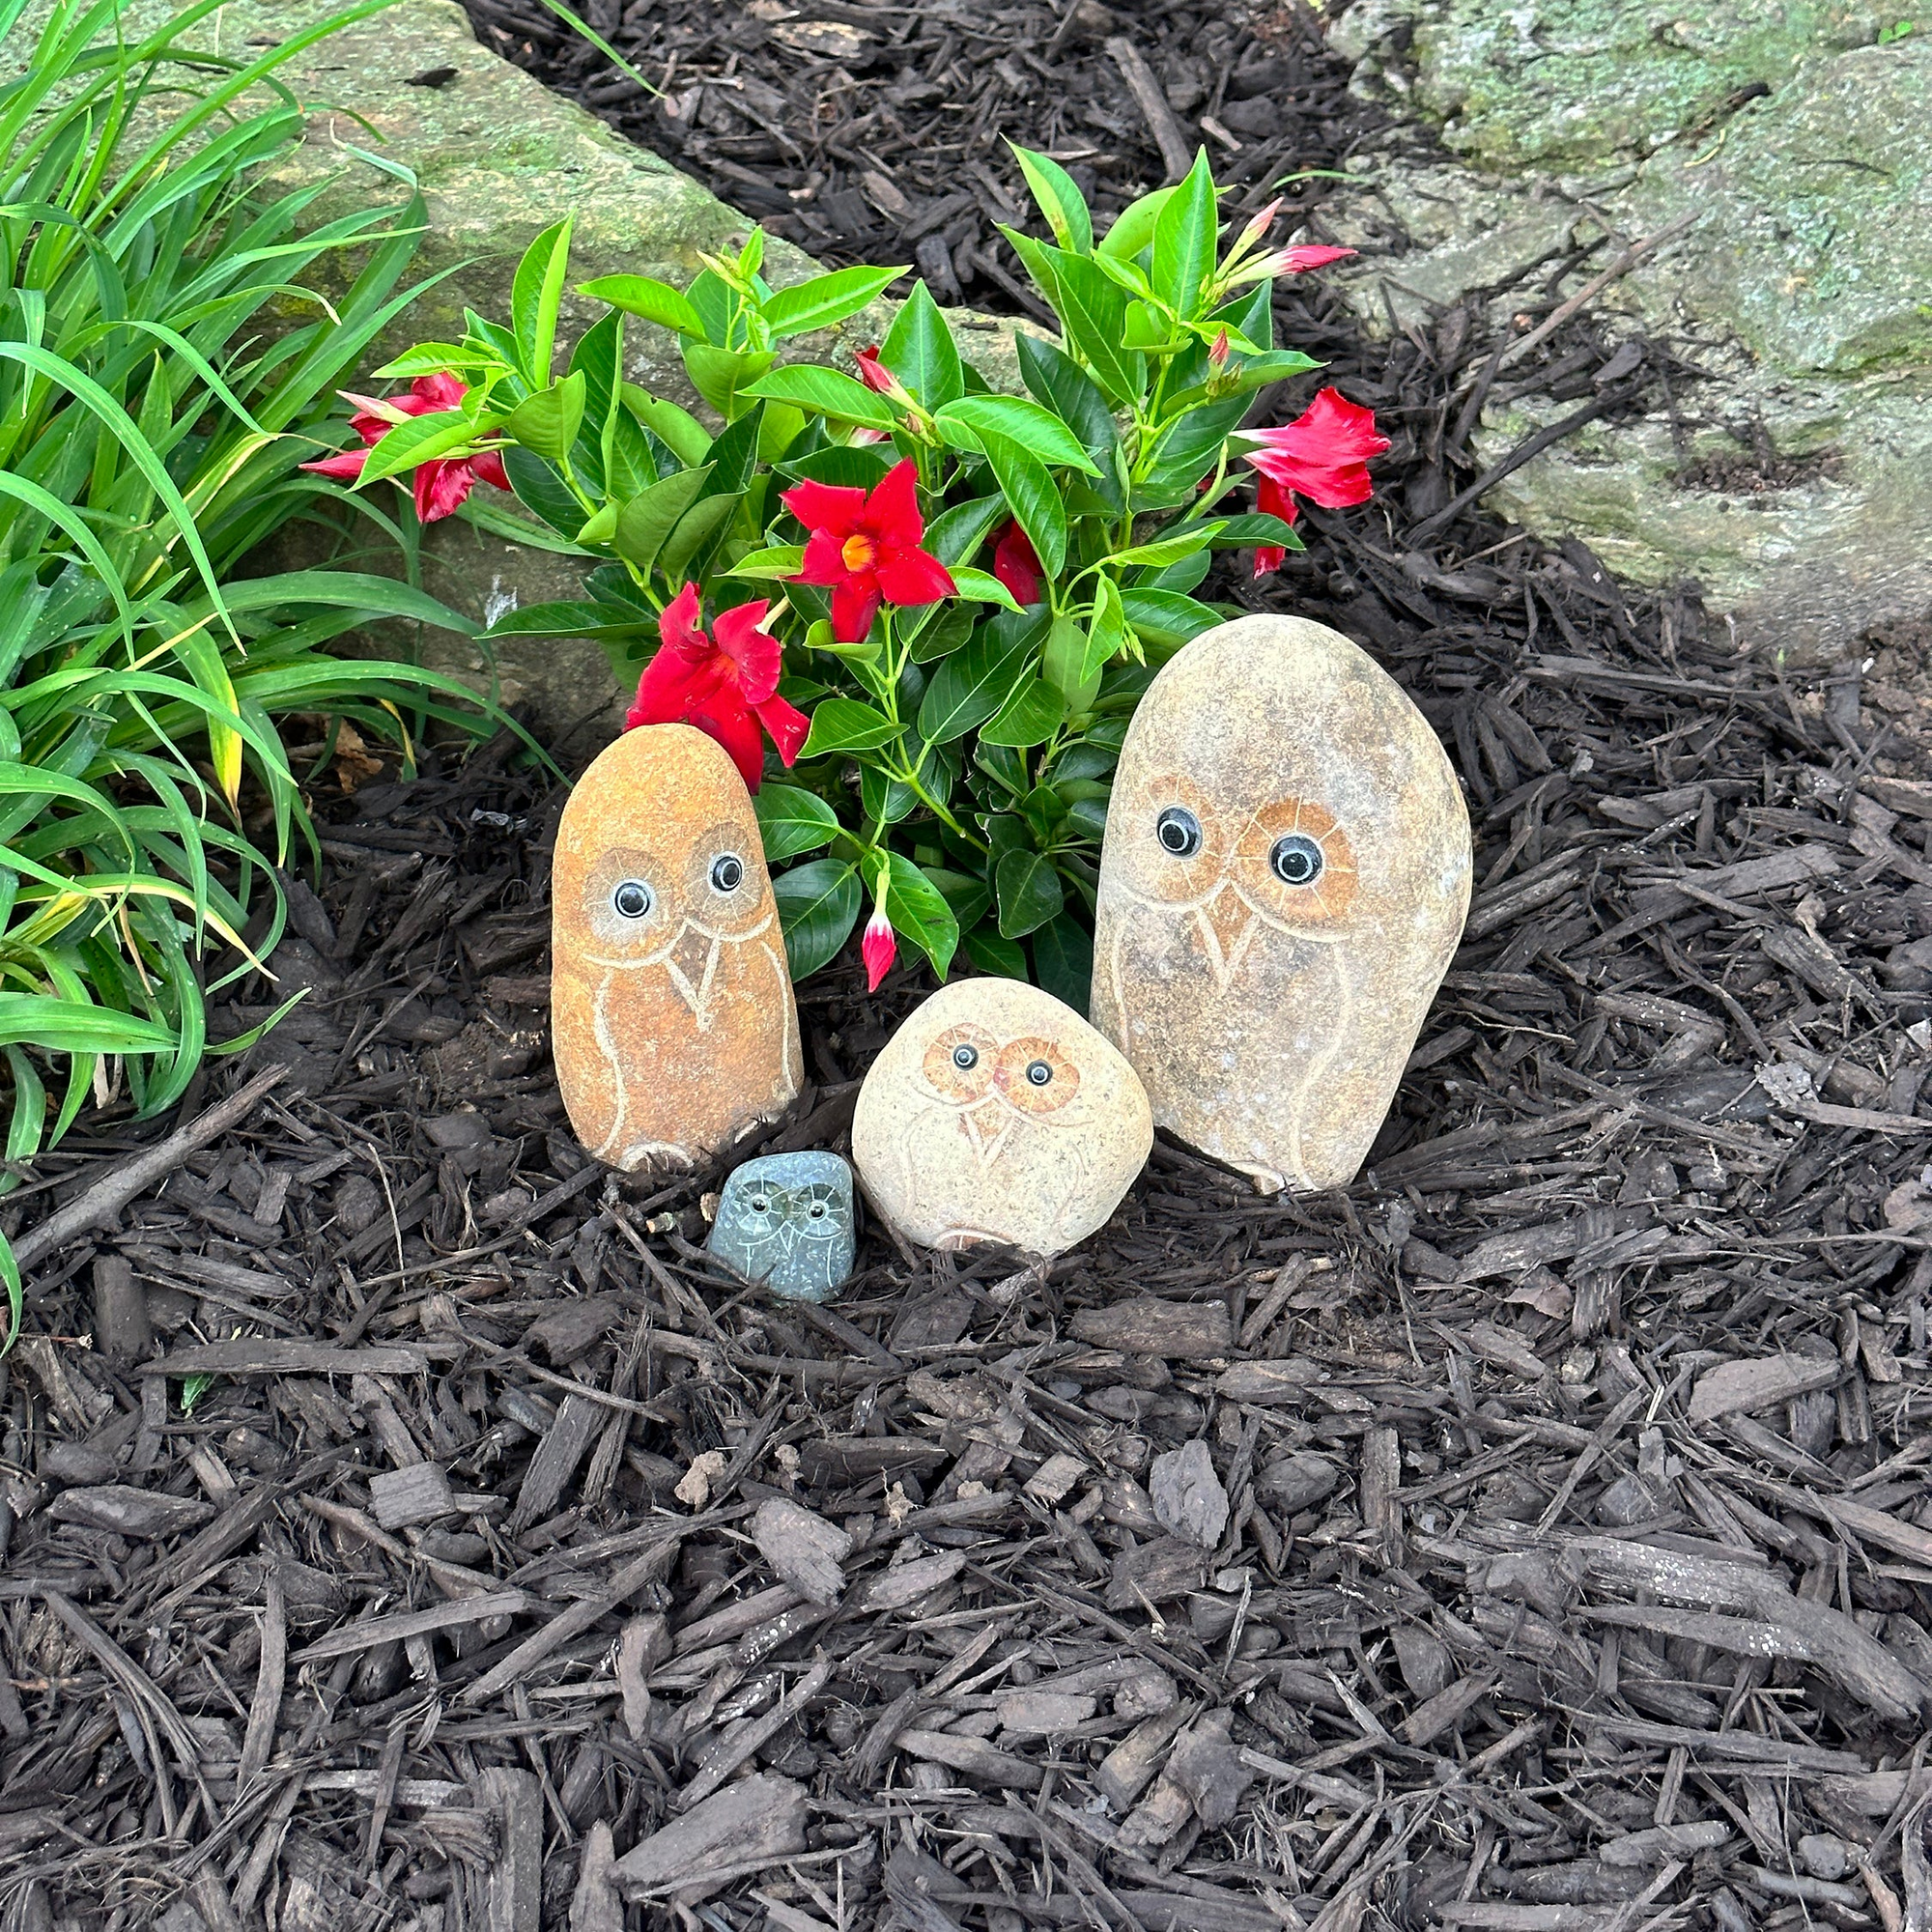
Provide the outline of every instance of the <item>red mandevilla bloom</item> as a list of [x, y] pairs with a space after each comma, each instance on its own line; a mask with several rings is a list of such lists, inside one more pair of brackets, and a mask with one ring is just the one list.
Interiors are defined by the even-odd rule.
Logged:
[[917, 466], [909, 458], [895, 466], [869, 494], [858, 488], [805, 481], [782, 495], [783, 505], [810, 531], [799, 575], [791, 581], [832, 588], [831, 614], [835, 639], [847, 644], [865, 639], [882, 602], [903, 607], [924, 606], [958, 593], [951, 574], [937, 558], [919, 547], [925, 527], [917, 503]]
[[1289, 273], [1302, 273], [1321, 269], [1339, 261], [1355, 255], [1358, 251], [1352, 248], [1314, 244], [1301, 244], [1288, 247], [1279, 252], [1282, 270]]
[[879, 347], [875, 345], [857, 351], [856, 361], [860, 378], [867, 387], [877, 393], [892, 394], [897, 387], [896, 379], [881, 363]]
[[1009, 520], [995, 546], [992, 562], [992, 574], [1022, 607], [1040, 603], [1042, 593], [1042, 571], [1037, 553], [1017, 520]]
[[[415, 379], [406, 396], [380, 400], [341, 391], [344, 398], [359, 406], [350, 424], [360, 437], [365, 447], [299, 466], [303, 469], [349, 481], [360, 477], [368, 450], [396, 426], [395, 415], [415, 416], [456, 410], [469, 388], [451, 373], [438, 373]], [[425, 524], [450, 516], [465, 500], [477, 478], [506, 492], [511, 488], [500, 453], [493, 450], [463, 458], [433, 459], [416, 467], [412, 478], [418, 519]]]
[[810, 720], [777, 693], [781, 655], [780, 640], [759, 629], [769, 606], [761, 600], [720, 612], [714, 620], [715, 640], [701, 629], [697, 587], [687, 582], [660, 617], [661, 647], [642, 673], [636, 700], [625, 718], [625, 728], [674, 722], [688, 723], [711, 736], [729, 753], [751, 792], [759, 789], [764, 757], [763, 733], [769, 733], [785, 766], [793, 764], [808, 734]]
[[[1292, 524], [1297, 514], [1294, 494], [1326, 508], [1346, 507], [1368, 500], [1374, 488], [1366, 467], [1369, 460], [1386, 452], [1391, 443], [1377, 431], [1372, 411], [1351, 404], [1332, 387], [1321, 390], [1306, 412], [1292, 424], [1243, 433], [1263, 446], [1246, 453], [1245, 460], [1261, 472], [1257, 507]], [[1254, 574], [1260, 576], [1278, 568], [1286, 555], [1281, 546], [1257, 547]]]
[[875, 992], [895, 960], [897, 940], [882, 902], [875, 909], [864, 929], [861, 948], [862, 957], [867, 968], [868, 992]]

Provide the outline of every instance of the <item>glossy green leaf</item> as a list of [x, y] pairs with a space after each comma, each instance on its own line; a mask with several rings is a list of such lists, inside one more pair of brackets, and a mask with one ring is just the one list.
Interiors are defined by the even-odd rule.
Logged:
[[522, 360], [523, 375], [533, 388], [543, 388], [550, 384], [555, 334], [567, 270], [573, 217], [569, 215], [540, 233], [527, 247], [514, 274], [511, 297], [512, 327]]
[[702, 494], [710, 473], [706, 465], [663, 478], [624, 505], [617, 518], [613, 544], [618, 555], [640, 572], [648, 576], [672, 529]]
[[1004, 436], [986, 433], [981, 438], [985, 455], [1006, 498], [1049, 578], [1057, 578], [1065, 568], [1068, 532], [1065, 505], [1048, 470], [1028, 447]]
[[1205, 150], [1201, 150], [1191, 169], [1158, 212], [1154, 226], [1151, 281], [1156, 296], [1180, 317], [1191, 317], [1201, 305], [1202, 293], [1216, 265], [1218, 212], [1211, 168]]
[[1009, 143], [1036, 201], [1061, 247], [1082, 255], [1093, 248], [1092, 217], [1084, 195], [1065, 170], [1049, 156]]
[[1028, 335], [1017, 335], [1015, 345], [1022, 377], [1031, 392], [1065, 423], [1080, 442], [1093, 464], [1094, 486], [1103, 499], [1116, 513], [1125, 505], [1116, 471], [1120, 446], [1117, 427], [1105, 397], [1092, 377], [1060, 350]]
[[832, 807], [812, 792], [783, 783], [766, 782], [753, 799], [768, 866], [776, 866], [799, 854], [825, 845], [837, 837], [841, 827]]
[[561, 466], [578, 438], [585, 412], [586, 376], [581, 369], [521, 402], [503, 422], [502, 433], [551, 463]]
[[1009, 513], [1004, 496], [994, 495], [972, 499], [945, 510], [928, 524], [923, 541], [923, 547], [951, 568], [968, 561], [994, 527], [1004, 523]]
[[851, 753], [876, 749], [894, 740], [902, 730], [874, 706], [858, 699], [835, 696], [818, 703], [811, 716], [810, 729], [799, 756], [804, 759], [836, 753]]
[[1097, 467], [1077, 437], [1054, 412], [1028, 399], [1006, 396], [966, 396], [945, 406], [935, 417], [942, 436], [954, 446], [976, 454], [988, 437], [1003, 437], [1021, 444], [1040, 461], [1097, 474]]
[[964, 394], [961, 361], [946, 318], [922, 279], [901, 306], [880, 348], [880, 360], [925, 409], [933, 411]]
[[445, 457], [479, 440], [488, 439], [497, 426], [497, 419], [488, 417], [474, 423], [456, 411], [440, 411], [412, 418], [388, 430], [368, 452], [357, 482], [360, 486], [415, 469], [420, 463]]
[[990, 573], [965, 566], [956, 566], [951, 571], [958, 597], [971, 602], [994, 603], [1015, 612], [1021, 609], [1009, 591]]
[[1179, 643], [1224, 621], [1220, 613], [1189, 597], [1170, 591], [1130, 587], [1120, 592], [1125, 621], [1142, 638], [1154, 643]]
[[1041, 853], [1028, 849], [1009, 851], [1000, 858], [995, 874], [999, 932], [1005, 939], [1022, 938], [1061, 915], [1065, 895], [1051, 861]]
[[507, 612], [479, 636], [479, 641], [487, 642], [509, 639], [548, 639], [570, 638], [626, 639], [634, 638], [656, 638], [656, 621], [620, 606], [579, 600], [559, 600], [528, 606]]
[[1025, 981], [1030, 979], [1025, 950], [1019, 942], [1002, 938], [996, 930], [983, 925], [976, 925], [966, 931], [963, 946], [969, 958], [982, 973]]
[[743, 393], [770, 370], [775, 359], [774, 353], [737, 351], [685, 339], [681, 351], [686, 369], [699, 395], [728, 423], [743, 412]]
[[1021, 682], [996, 715], [980, 726], [980, 738], [985, 744], [1024, 749], [1044, 742], [1062, 723], [1067, 709], [1063, 696], [1042, 678], [1032, 675]]
[[1151, 243], [1160, 214], [1176, 191], [1172, 186], [1156, 189], [1128, 205], [1116, 219], [1098, 245], [1098, 253], [1122, 260], [1129, 260], [1139, 255]]
[[781, 580], [796, 576], [803, 565], [804, 546], [777, 546], [753, 552], [740, 558], [731, 565], [730, 574], [735, 578], [757, 580]]
[[776, 875], [773, 884], [792, 979], [801, 981], [838, 955], [857, 923], [864, 901], [862, 885], [854, 866], [842, 861], [819, 858]]
[[843, 269], [779, 291], [765, 299], [761, 312], [773, 337], [781, 338], [833, 326], [863, 309], [908, 270], [861, 266]]
[[1083, 1017], [1088, 1016], [1093, 968], [1093, 937], [1068, 914], [1063, 914], [1037, 928], [1032, 936], [1032, 949], [1035, 968], [1040, 986]]
[[998, 712], [1027, 670], [1032, 655], [1047, 630], [1044, 615], [1037, 612], [1027, 621], [1005, 615], [982, 626], [965, 646], [945, 659], [924, 695], [918, 716], [919, 736], [928, 744], [945, 744], [962, 736]]
[[694, 467], [706, 459], [712, 440], [709, 432], [685, 410], [667, 400], [653, 397], [634, 384], [621, 384], [622, 398], [636, 418], [667, 444], [686, 467]]
[[885, 908], [896, 933], [926, 955], [937, 976], [944, 980], [958, 944], [958, 925], [943, 894], [915, 863], [895, 851], [890, 854]]
[[745, 386], [745, 394], [792, 405], [810, 413], [891, 431], [896, 420], [886, 401], [853, 378], [836, 370], [808, 364], [797, 364], [772, 369]]
[[662, 280], [639, 275], [619, 274], [600, 277], [579, 286], [577, 293], [701, 341], [705, 335], [704, 322], [684, 295]]
[[1191, 555], [1208, 546], [1221, 527], [1218, 523], [1209, 523], [1158, 538], [1111, 554], [1107, 561], [1117, 567], [1136, 566], [1154, 567], [1164, 566]]
[[663, 543], [656, 559], [656, 571], [674, 585], [691, 579], [700, 579], [706, 574], [696, 566], [698, 558], [737, 513], [741, 499], [737, 497], [705, 497], [684, 512]]
[[1043, 677], [1063, 696], [1067, 713], [1077, 716], [1091, 710], [1099, 691], [1099, 669], [1089, 666], [1090, 641], [1088, 629], [1068, 614], [1054, 620], [1043, 654], [1041, 669]]

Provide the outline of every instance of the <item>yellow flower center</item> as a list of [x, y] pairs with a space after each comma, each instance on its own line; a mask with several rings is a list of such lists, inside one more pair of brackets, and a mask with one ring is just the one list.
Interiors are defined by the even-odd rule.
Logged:
[[841, 552], [842, 561], [848, 570], [856, 573], [870, 569], [876, 560], [877, 549], [872, 539], [863, 534], [856, 534], [846, 539]]

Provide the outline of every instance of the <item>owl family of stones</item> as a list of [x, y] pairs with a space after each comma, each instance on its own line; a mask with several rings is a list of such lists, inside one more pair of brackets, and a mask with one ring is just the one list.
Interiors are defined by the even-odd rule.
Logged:
[[1323, 1189], [1349, 1184], [1368, 1153], [1461, 934], [1470, 895], [1471, 842], [1466, 808], [1440, 741], [1396, 682], [1343, 635], [1303, 619], [1258, 614], [1195, 638], [1156, 675], [1129, 725], [1111, 796], [1097, 896], [1091, 1016], [1140, 1073], [1157, 1123], [1190, 1146], [1251, 1176], [1262, 1188]]
[[626, 1171], [656, 1163], [687, 1166], [725, 1146], [748, 1126], [781, 1115], [798, 1092], [802, 1071], [797, 1015], [779, 916], [749, 793], [728, 755], [710, 736], [673, 723], [627, 730], [596, 759], [570, 796], [559, 824], [553, 868], [553, 1045], [564, 1103], [578, 1139], [600, 1159]]
[[870, 1068], [859, 1094], [853, 1124], [853, 1160], [874, 1208], [909, 1240], [929, 1247], [956, 1248], [990, 1240], [1042, 1256], [1056, 1255], [1103, 1225], [1139, 1173], [1152, 1146], [1152, 1121], [1141, 1084], [1120, 1053], [1061, 1001], [1025, 982], [988, 978], [946, 985], [909, 1016]]

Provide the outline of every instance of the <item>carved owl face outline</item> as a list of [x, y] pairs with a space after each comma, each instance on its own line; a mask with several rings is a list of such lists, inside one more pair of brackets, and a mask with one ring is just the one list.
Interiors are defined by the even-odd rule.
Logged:
[[693, 839], [681, 855], [660, 853], [638, 841], [614, 844], [596, 855], [583, 872], [580, 902], [590, 944], [582, 956], [587, 965], [622, 973], [663, 967], [682, 1000], [704, 1026], [722, 949], [753, 940], [772, 928], [778, 914], [756, 830], [721, 818]]
[[756, 1183], [744, 1190], [744, 1198], [735, 1205], [748, 1248], [755, 1251], [774, 1246], [785, 1261], [793, 1260], [801, 1244], [829, 1244], [838, 1240], [840, 1231], [837, 1211], [839, 1206], [839, 1190], [833, 1181], [820, 1179], [790, 1186]]
[[1018, 1124], [1060, 1124], [1056, 1118], [1077, 1101], [1083, 1080], [1079, 1066], [1064, 1044], [1038, 1032], [1003, 1037], [978, 1020], [964, 1019], [944, 1028], [923, 1049], [914, 1080], [915, 1088], [930, 1105], [954, 1112], [982, 1168], [998, 1159]]
[[1218, 982], [1224, 986], [1237, 970], [1262, 928], [1324, 945], [1346, 939], [1360, 882], [1353, 843], [1331, 810], [1310, 796], [1287, 795], [1249, 809], [1219, 804], [1183, 772], [1157, 772], [1125, 796], [1118, 791], [1110, 807], [1110, 840], [1119, 822], [1124, 889], [1137, 903], [1169, 916], [1184, 916]]

